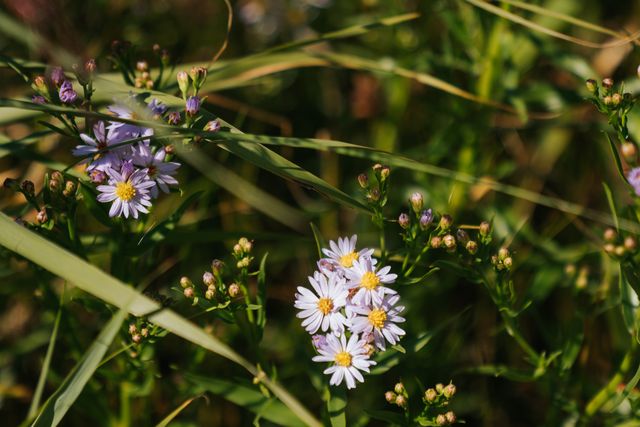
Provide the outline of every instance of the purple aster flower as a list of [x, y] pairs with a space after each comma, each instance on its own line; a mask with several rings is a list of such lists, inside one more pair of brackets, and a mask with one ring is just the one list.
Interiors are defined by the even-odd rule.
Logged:
[[60, 67], [54, 67], [51, 71], [51, 80], [55, 85], [59, 87], [60, 86], [66, 81], [66, 77], [62, 68]]
[[[110, 122], [108, 127], [110, 130], [117, 131], [119, 142], [120, 142], [145, 136], [152, 136], [154, 133], [153, 129], [132, 124], [119, 122]], [[148, 120], [152, 118], [143, 114], [147, 113], [143, 109], [134, 111], [133, 109], [123, 105], [112, 105], [107, 108], [115, 117], [134, 120]]]
[[196, 115], [200, 108], [201, 99], [196, 96], [192, 96], [187, 99], [185, 108], [187, 115], [192, 116]]
[[219, 121], [217, 120], [212, 120], [214, 121], [210, 121], [205, 125], [203, 130], [210, 132], [217, 132], [220, 130], [221, 126]]
[[178, 181], [172, 176], [181, 165], [176, 162], [165, 162], [166, 152], [162, 147], [154, 154], [149, 146], [141, 144], [135, 152], [132, 159], [134, 164], [141, 167], [146, 168], [149, 179], [157, 185], [150, 188], [151, 196], [155, 199], [158, 195], [158, 186], [164, 193], [169, 193], [169, 185], [177, 185]]
[[72, 83], [66, 79], [61, 85], [59, 91], [59, 97], [61, 101], [66, 104], [71, 104], [75, 102], [78, 96], [73, 87]]
[[432, 223], [433, 219], [433, 213], [432, 209], [428, 209], [423, 211], [419, 220], [420, 226], [423, 229], [425, 229]]
[[640, 167], [637, 167], [630, 170], [627, 175], [627, 179], [629, 183], [634, 189], [636, 195], [640, 196]]
[[106, 179], [107, 177], [105, 173], [101, 170], [97, 169], [93, 169], [89, 174], [89, 179], [90, 179], [92, 183], [97, 184], [103, 183]]
[[106, 171], [110, 178], [109, 185], [101, 185], [96, 188], [101, 193], [97, 197], [98, 201], [104, 203], [113, 202], [108, 215], [112, 217], [124, 215], [126, 219], [130, 215], [137, 220], [139, 212], [148, 213], [148, 209], [151, 205], [149, 189], [155, 185], [149, 178], [146, 169], [135, 169], [131, 161], [125, 161], [119, 172], [111, 168]]
[[168, 107], [164, 104], [163, 104], [155, 98], [148, 104], [148, 107], [153, 114], [156, 115], [162, 115], [167, 111]]
[[104, 122], [100, 121], [94, 125], [93, 129], [94, 137], [83, 133], [79, 135], [85, 145], [77, 145], [73, 151], [73, 155], [86, 158], [82, 163], [90, 163], [86, 170], [90, 171], [97, 169], [104, 171], [109, 168], [119, 168], [122, 161], [122, 155], [126, 152], [126, 147], [118, 147], [114, 149], [107, 149], [112, 145], [116, 144], [118, 141], [116, 134], [112, 129], [106, 130]]

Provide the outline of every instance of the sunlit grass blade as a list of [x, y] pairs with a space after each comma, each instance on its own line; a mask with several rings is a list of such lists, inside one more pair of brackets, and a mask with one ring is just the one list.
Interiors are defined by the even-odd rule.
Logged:
[[155, 427], [168, 427], [173, 420], [188, 406], [196, 399], [204, 396], [195, 396], [185, 401], [160, 422]]
[[37, 415], [49, 370], [53, 353], [54, 352], [55, 344], [58, 338], [58, 331], [63, 309], [63, 296], [60, 300], [60, 305], [57, 312], [46, 353], [45, 357], [42, 363], [39, 379], [30, 405], [27, 417], [28, 421], [32, 419]]
[[548, 28], [524, 18], [520, 16], [493, 5], [488, 2], [481, 0], [464, 0], [471, 4], [503, 18], [531, 29], [548, 35], [560, 39], [567, 41], [586, 47], [597, 49], [609, 48], [630, 43], [640, 38], [640, 31], [633, 34], [620, 40], [604, 43], [595, 43], [565, 34]]
[[[191, 342], [225, 358], [243, 367], [253, 376], [260, 374], [255, 366], [218, 339], [193, 323], [169, 309], [164, 309], [156, 302], [73, 254], [22, 226], [17, 224], [4, 214], [0, 212], [0, 245], [26, 258], [81, 289], [110, 304], [127, 311], [135, 316], [147, 316], [149, 321]], [[318, 420], [294, 397], [279, 385], [264, 377], [262, 382], [279, 399], [301, 420], [310, 426], [321, 426]]]
[[125, 308], [117, 312], [110, 320], [85, 354], [82, 359], [63, 383], [46, 402], [42, 410], [32, 425], [32, 427], [54, 427], [58, 425], [66, 413], [78, 397], [87, 383], [93, 375], [103, 357], [120, 328], [128, 313]]

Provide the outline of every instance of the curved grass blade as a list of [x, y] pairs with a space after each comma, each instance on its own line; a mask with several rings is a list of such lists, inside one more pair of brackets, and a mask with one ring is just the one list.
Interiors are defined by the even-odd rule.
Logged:
[[[232, 348], [183, 317], [172, 311], [162, 307], [156, 302], [80, 258], [13, 221], [3, 213], [0, 213], [0, 245], [28, 259], [54, 274], [66, 280], [70, 283], [102, 300], [136, 316], [147, 316], [151, 322], [191, 342], [225, 358], [243, 367], [253, 376], [257, 376], [259, 372], [254, 365], [237, 353]], [[279, 385], [265, 377], [261, 382], [301, 420], [312, 427], [322, 425], [298, 400]]]
[[571, 36], [565, 34], [548, 28], [533, 22], [513, 13], [507, 11], [482, 0], [464, 0], [477, 7], [485, 10], [498, 16], [547, 35], [583, 46], [596, 49], [601, 49], [619, 46], [630, 43], [640, 38], [640, 30], [629, 36], [617, 41], [604, 43], [596, 43]]
[[104, 328], [80, 361], [62, 384], [47, 401], [42, 410], [32, 425], [32, 427], [54, 427], [58, 425], [66, 413], [73, 404], [98, 367], [100, 362], [121, 326], [127, 315], [126, 309], [121, 309], [114, 315]]
[[195, 396], [189, 399], [188, 399], [179, 406], [160, 422], [155, 427], [168, 427], [171, 422], [176, 417], [188, 406], [196, 399], [204, 396]]

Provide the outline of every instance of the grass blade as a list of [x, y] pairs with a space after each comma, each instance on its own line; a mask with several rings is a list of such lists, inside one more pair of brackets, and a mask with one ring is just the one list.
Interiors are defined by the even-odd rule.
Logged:
[[167, 427], [173, 419], [177, 416], [188, 406], [196, 399], [203, 396], [195, 396], [189, 399], [188, 399], [179, 406], [160, 422], [155, 427]]

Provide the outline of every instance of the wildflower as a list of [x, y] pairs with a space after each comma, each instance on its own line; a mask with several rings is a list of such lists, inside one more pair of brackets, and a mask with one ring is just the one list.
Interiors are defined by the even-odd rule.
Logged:
[[323, 248], [322, 251], [328, 258], [323, 258], [341, 270], [352, 268], [355, 261], [362, 259], [370, 259], [374, 249], [364, 249], [360, 251], [356, 251], [357, 235], [354, 235], [350, 238], [338, 238], [337, 244], [333, 241], [329, 242], [330, 249]]
[[360, 340], [357, 334], [352, 335], [347, 342], [345, 335], [339, 337], [329, 334], [326, 338], [327, 342], [325, 346], [317, 351], [321, 354], [312, 358], [313, 361], [320, 362], [332, 362], [335, 364], [324, 370], [324, 374], [331, 374], [330, 385], [340, 385], [344, 378], [348, 389], [356, 388], [356, 380], [364, 383], [364, 379], [360, 371], [369, 372], [369, 366], [377, 364], [374, 361], [370, 360], [364, 347], [366, 343], [364, 340]]
[[75, 102], [78, 96], [73, 87], [72, 83], [66, 79], [60, 87], [59, 92], [59, 97], [61, 101], [66, 104], [71, 104]]
[[133, 163], [137, 166], [147, 169], [147, 173], [149, 177], [156, 185], [150, 188], [151, 198], [157, 198], [158, 194], [158, 187], [165, 193], [169, 193], [169, 185], [178, 185], [178, 181], [172, 176], [180, 166], [180, 163], [174, 162], [165, 162], [166, 153], [164, 149], [158, 149], [156, 153], [152, 153], [151, 148], [144, 144], [140, 144], [132, 157]]
[[228, 291], [228, 293], [231, 298], [236, 298], [234, 297], [240, 296], [241, 291], [239, 286], [235, 283], [233, 283], [229, 286]]
[[124, 215], [127, 219], [131, 213], [132, 218], [138, 219], [138, 212], [148, 213], [147, 207], [151, 206], [149, 189], [155, 185], [154, 181], [150, 180], [146, 169], [136, 170], [130, 160], [124, 163], [119, 172], [109, 167], [106, 171], [110, 178], [108, 185], [101, 185], [96, 188], [101, 194], [97, 195], [97, 200], [104, 203], [113, 202], [109, 214], [110, 217]]
[[[383, 351], [386, 349], [385, 340], [394, 346], [406, 332], [395, 324], [400, 323], [406, 320], [398, 315], [404, 310], [404, 306], [394, 306], [399, 300], [399, 295], [393, 295], [383, 299], [381, 303], [371, 305], [350, 307], [356, 315], [351, 321], [351, 330], [355, 333], [373, 333], [374, 340], [376, 347]], [[397, 390], [400, 387], [396, 387], [396, 393], [403, 393]]]
[[320, 334], [316, 334], [312, 336], [312, 343], [315, 349], [319, 350], [327, 345], [327, 340], [325, 335]]
[[[109, 127], [110, 130], [117, 131], [118, 138], [118, 142], [134, 139], [146, 136], [150, 136], [154, 135], [154, 129], [145, 127], [139, 125], [120, 122], [110, 122]], [[127, 106], [119, 104], [108, 106], [108, 110], [114, 115], [119, 118], [133, 120], [148, 119], [150, 118], [144, 116], [146, 112], [144, 108], [136, 108], [135, 110]]]
[[148, 105], [149, 110], [151, 111], [154, 116], [161, 116], [166, 113], [168, 107], [164, 104], [159, 101], [155, 98], [151, 100], [151, 101]]
[[332, 332], [340, 334], [344, 332], [344, 328], [347, 323], [347, 319], [340, 311], [341, 307], [345, 307], [348, 294], [344, 278], [334, 274], [327, 277], [324, 273], [315, 272], [314, 277], [308, 277], [309, 282], [313, 288], [315, 293], [307, 288], [301, 286], [297, 288], [296, 300], [294, 306], [301, 311], [296, 316], [304, 320], [301, 325], [311, 334], [315, 334], [320, 329], [325, 333], [330, 327]]
[[612, 88], [614, 83], [612, 78], [606, 78], [602, 80], [602, 84], [606, 89], [610, 89]]
[[630, 170], [627, 175], [627, 179], [629, 183], [634, 189], [636, 195], [640, 196], [640, 167], [637, 167]]
[[185, 110], [187, 115], [190, 116], [195, 116], [198, 112], [200, 108], [201, 99], [196, 96], [192, 96], [187, 99], [185, 106]]
[[371, 259], [363, 258], [362, 260], [353, 262], [353, 267], [345, 272], [349, 281], [348, 286], [352, 289], [357, 289], [351, 301], [356, 305], [368, 305], [372, 302], [375, 304], [380, 304], [385, 294], [396, 294], [396, 291], [382, 285], [393, 283], [398, 275], [389, 273], [391, 266], [386, 266], [377, 271], [375, 269]]
[[93, 169], [89, 174], [89, 179], [90, 179], [92, 183], [97, 184], [103, 183], [105, 181], [107, 177], [105, 173], [101, 170], [97, 169]]
[[94, 125], [93, 130], [94, 138], [81, 132], [80, 137], [85, 145], [77, 145], [72, 152], [75, 156], [87, 158], [81, 163], [90, 163], [86, 170], [90, 171], [97, 169], [104, 172], [109, 168], [119, 168], [122, 162], [123, 147], [108, 148], [117, 143], [117, 137], [112, 129], [105, 129], [105, 123], [101, 121]]
[[432, 209], [426, 209], [428, 210], [423, 210], [420, 217], [419, 222], [421, 229], [425, 230], [432, 223], [433, 219], [433, 213]]

